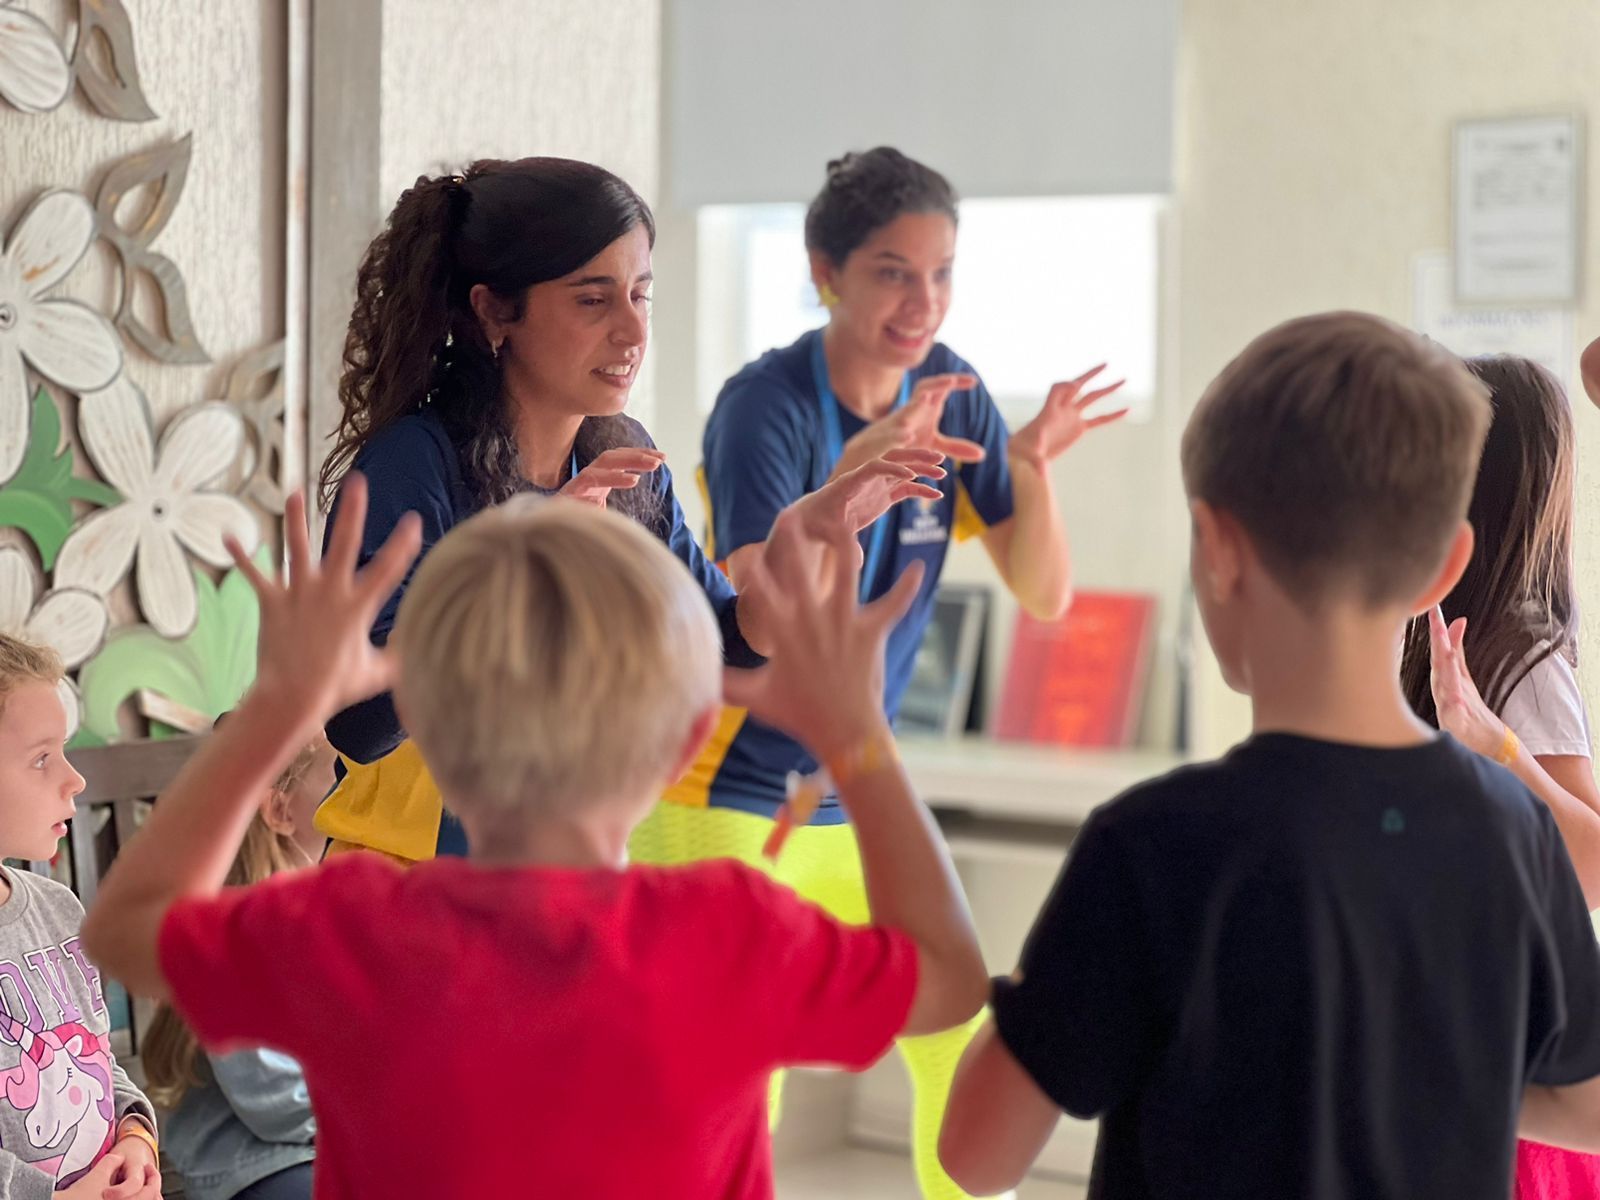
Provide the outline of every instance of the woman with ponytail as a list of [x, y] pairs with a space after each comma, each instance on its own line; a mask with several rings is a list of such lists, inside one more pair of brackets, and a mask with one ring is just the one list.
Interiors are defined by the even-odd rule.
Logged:
[[[360, 266], [339, 391], [343, 409], [335, 447], [320, 472], [323, 502], [336, 506], [339, 481], [352, 469], [365, 474], [371, 494], [362, 561], [376, 551], [408, 510], [422, 517], [424, 553], [457, 522], [521, 492], [534, 491], [618, 509], [659, 536], [701, 583], [721, 626], [727, 662], [748, 667], [760, 660], [762, 617], [705, 557], [685, 524], [669, 472], [642, 425], [622, 414], [647, 347], [654, 222], [648, 206], [624, 180], [593, 164], [554, 158], [478, 161], [463, 174], [420, 179], [400, 199]], [[327, 724], [328, 737], [343, 758], [344, 777], [318, 813], [318, 827], [332, 839], [331, 852], [364, 847], [410, 862], [466, 850], [465, 839], [404, 732], [390, 696], [383, 695], [342, 712]], [[805, 525], [825, 537], [837, 528], [860, 529], [898, 500], [931, 492], [916, 476], [940, 474], [936, 453], [900, 451], [877, 458], [804, 501]], [[377, 617], [372, 640], [386, 643], [404, 584]]]

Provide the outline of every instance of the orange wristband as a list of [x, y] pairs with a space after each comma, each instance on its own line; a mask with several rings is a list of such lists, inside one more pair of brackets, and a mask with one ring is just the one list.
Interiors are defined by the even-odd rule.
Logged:
[[774, 826], [763, 847], [763, 856], [770, 861], [776, 861], [793, 830], [808, 823], [830, 788], [841, 786], [856, 778], [897, 764], [900, 760], [897, 744], [889, 731], [881, 730], [872, 734], [842, 755], [827, 762], [818, 773], [808, 776], [790, 775], [788, 797], [776, 816]]
[[1521, 750], [1521, 743], [1514, 731], [1508, 725], [1500, 748], [1494, 756], [1494, 761], [1503, 766], [1510, 767], [1516, 760]]
[[129, 1137], [135, 1137], [146, 1142], [159, 1162], [159, 1147], [156, 1136], [149, 1128], [142, 1118], [135, 1116], [127, 1116], [120, 1121], [117, 1128], [117, 1141]]
[[841, 787], [862, 776], [894, 766], [900, 762], [898, 747], [892, 733], [884, 729], [875, 732], [841, 756], [826, 763], [825, 767], [835, 787]]

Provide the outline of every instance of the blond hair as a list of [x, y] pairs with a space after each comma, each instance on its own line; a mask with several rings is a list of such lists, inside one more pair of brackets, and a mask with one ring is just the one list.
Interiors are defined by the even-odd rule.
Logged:
[[60, 682], [65, 673], [61, 659], [54, 649], [0, 632], [0, 715], [4, 712], [5, 705], [10, 695], [19, 685], [29, 682], [39, 682], [54, 685]]
[[[198, 1067], [199, 1045], [194, 1033], [170, 1004], [160, 1004], [141, 1042], [140, 1060], [145, 1076], [145, 1092], [154, 1103], [169, 1110], [176, 1108], [190, 1089], [203, 1083]], [[306, 856], [289, 834], [273, 830], [258, 807], [249, 825], [226, 880], [227, 887], [257, 884], [279, 872], [308, 865]], [[302, 749], [274, 782], [270, 801], [285, 797], [299, 785], [316, 759], [319, 746], [315, 741]]]
[[400, 606], [391, 642], [400, 656], [400, 678], [394, 691], [404, 719], [450, 805], [496, 827], [520, 827], [531, 812], [571, 812], [599, 799], [620, 798], [666, 783], [696, 719], [720, 701], [720, 634], [703, 591], [667, 548], [632, 520], [575, 503], [521, 497], [472, 517], [443, 538], [419, 567]]
[[1198, 403], [1182, 438], [1182, 466], [1187, 494], [1233, 516], [1244, 527], [1268, 571], [1302, 606], [1311, 607], [1338, 593], [1373, 607], [1411, 597], [1438, 570], [1467, 508], [1490, 415], [1487, 391], [1455, 356], [1437, 345], [1380, 318], [1351, 311], [1293, 319], [1256, 338], [1219, 374]]

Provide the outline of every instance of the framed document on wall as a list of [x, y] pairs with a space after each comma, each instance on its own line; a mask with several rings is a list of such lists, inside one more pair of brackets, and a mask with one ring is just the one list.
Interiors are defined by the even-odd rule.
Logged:
[[1577, 306], [1581, 287], [1583, 124], [1576, 114], [1458, 122], [1454, 134], [1453, 190], [1455, 298], [1458, 302], [1510, 306]]

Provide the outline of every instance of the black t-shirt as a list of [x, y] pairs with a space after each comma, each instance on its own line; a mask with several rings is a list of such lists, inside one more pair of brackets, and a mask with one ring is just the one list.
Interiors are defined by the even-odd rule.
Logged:
[[1000, 1037], [1046, 1093], [1070, 1114], [1102, 1117], [1091, 1197], [1506, 1199], [1511, 1182], [1516, 1115], [1525, 1083], [1570, 1084], [1600, 1074], [1600, 954], [1576, 877], [1549, 811], [1510, 774], [1446, 737], [1410, 749], [1372, 749], [1272, 734], [1255, 737], [1218, 762], [1183, 769], [1134, 789], [1096, 812], [1084, 827], [1024, 950], [1018, 981], [998, 981], [993, 1006]]

